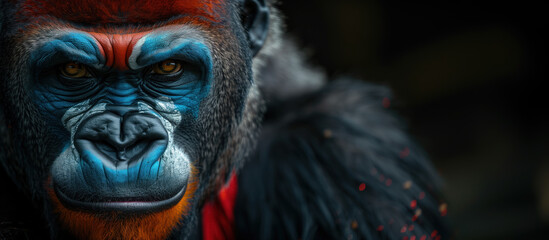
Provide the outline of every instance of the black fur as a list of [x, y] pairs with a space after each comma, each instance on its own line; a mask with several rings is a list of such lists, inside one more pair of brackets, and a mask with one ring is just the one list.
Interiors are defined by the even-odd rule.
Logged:
[[[317, 91], [279, 103], [269, 108], [257, 148], [239, 176], [239, 191], [235, 211], [238, 239], [401, 239], [406, 236], [430, 236], [435, 229], [445, 240], [449, 235], [448, 227], [438, 209], [443, 200], [439, 196], [439, 180], [419, 148], [404, 134], [397, 119], [382, 106], [383, 99], [391, 96], [387, 89], [355, 81], [343, 80], [328, 85]], [[413, 183], [409, 189], [404, 189], [403, 184], [409, 180]], [[417, 208], [411, 209], [410, 202], [417, 199]], [[421, 215], [413, 222], [417, 209], [421, 209]], [[366, 183], [364, 192], [359, 190], [361, 183]], [[409, 149], [410, 155], [401, 154], [404, 149]], [[419, 196], [423, 190], [426, 196], [420, 201]], [[412, 232], [407, 230], [410, 225], [414, 225]], [[405, 233], [400, 232], [406, 226]], [[381, 225], [384, 230], [378, 231]]]

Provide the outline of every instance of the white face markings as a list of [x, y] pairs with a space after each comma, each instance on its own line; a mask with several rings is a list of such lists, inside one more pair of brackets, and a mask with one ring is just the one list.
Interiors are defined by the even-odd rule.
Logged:
[[74, 135], [79, 126], [83, 120], [94, 114], [101, 113], [106, 111], [106, 103], [100, 103], [93, 106], [90, 105], [90, 100], [85, 101], [77, 104], [66, 111], [62, 118], [62, 122], [64, 126], [71, 134], [71, 146], [74, 146]]
[[[156, 108], [154, 109], [147, 104], [140, 102], [138, 104], [138, 109], [140, 113], [147, 114], [152, 114], [158, 117], [161, 121], [168, 134], [168, 146], [166, 150], [159, 160], [159, 163], [163, 163], [162, 169], [164, 173], [175, 174], [180, 174], [183, 172], [190, 174], [190, 159], [188, 155], [182, 147], [177, 146], [174, 141], [174, 134], [177, 127], [180, 123], [182, 119], [182, 115], [177, 109], [174, 103], [168, 98], [164, 98], [161, 100], [156, 102]], [[183, 165], [178, 163], [186, 163]]]

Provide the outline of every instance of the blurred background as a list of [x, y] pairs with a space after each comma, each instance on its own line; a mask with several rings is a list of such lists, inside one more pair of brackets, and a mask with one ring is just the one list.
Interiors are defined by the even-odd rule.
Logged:
[[352, 76], [391, 87], [397, 96], [392, 105], [407, 121], [409, 130], [428, 152], [436, 167], [445, 180], [445, 191], [449, 204], [449, 217], [455, 227], [457, 239], [549, 239], [549, 128], [547, 124], [546, 90], [541, 83], [548, 80], [548, 39], [544, 36], [549, 29], [546, 22], [548, 8], [541, 2], [469, 1], [391, 0], [286, 0], [279, 5], [285, 15], [289, 31], [308, 54], [312, 62], [325, 68], [329, 77]]

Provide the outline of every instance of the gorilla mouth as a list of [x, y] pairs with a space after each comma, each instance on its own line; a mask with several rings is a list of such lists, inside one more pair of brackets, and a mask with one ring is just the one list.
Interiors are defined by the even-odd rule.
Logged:
[[97, 200], [89, 201], [73, 198], [64, 193], [58, 188], [54, 186], [54, 192], [62, 204], [66, 207], [89, 212], [117, 212], [133, 214], [156, 212], [167, 209], [177, 204], [183, 197], [186, 191], [186, 186], [174, 195], [160, 200], [154, 200], [150, 197], [137, 197], [101, 199]]

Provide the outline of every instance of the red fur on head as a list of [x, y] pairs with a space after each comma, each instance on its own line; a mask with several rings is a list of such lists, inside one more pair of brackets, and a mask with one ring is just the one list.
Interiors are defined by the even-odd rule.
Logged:
[[223, 4], [225, 0], [73, 0], [69, 1], [65, 0], [20, 0], [22, 5], [19, 11], [19, 16], [26, 20], [40, 16], [52, 16], [56, 18], [79, 23], [97, 24], [116, 23], [154, 23], [175, 17], [182, 16], [197, 16], [204, 17], [210, 21], [219, 22], [223, 11]]

